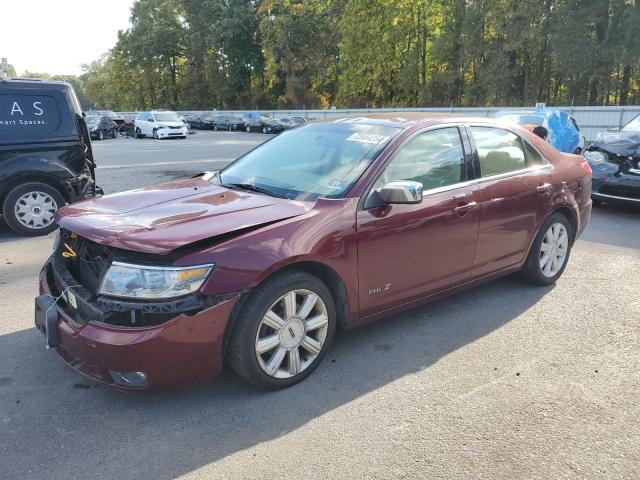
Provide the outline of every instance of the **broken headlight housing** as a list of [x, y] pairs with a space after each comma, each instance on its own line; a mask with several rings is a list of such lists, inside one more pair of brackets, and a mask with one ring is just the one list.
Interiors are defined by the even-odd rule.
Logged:
[[209, 264], [185, 267], [160, 267], [130, 264], [116, 261], [111, 264], [103, 280], [99, 290], [100, 294], [117, 297], [144, 299], [153, 300], [180, 297], [197, 291], [208, 277], [215, 265]]

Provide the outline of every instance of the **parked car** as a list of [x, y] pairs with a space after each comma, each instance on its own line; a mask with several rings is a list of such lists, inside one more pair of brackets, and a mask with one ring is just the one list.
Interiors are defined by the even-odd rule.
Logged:
[[584, 150], [585, 140], [575, 119], [566, 112], [554, 109], [539, 109], [537, 110], [515, 111], [506, 110], [497, 112], [494, 117], [503, 121], [521, 125], [532, 129], [537, 126], [544, 126], [549, 132], [548, 142], [561, 152], [579, 154]]
[[594, 142], [584, 154], [593, 171], [592, 198], [596, 206], [602, 202], [613, 203], [623, 203], [640, 205], [640, 114], [619, 131], [608, 131], [598, 133]]
[[68, 83], [48, 81], [19, 79], [11, 80], [0, 78], [0, 202], [1, 212], [8, 226], [18, 234], [33, 236], [47, 234], [57, 228], [54, 218], [55, 211], [63, 205], [99, 195], [102, 191], [95, 183], [95, 166], [89, 133], [74, 90]]
[[115, 113], [116, 112], [105, 110], [91, 110], [87, 112], [87, 116], [94, 116], [107, 117], [113, 121], [118, 127], [119, 132], [126, 132], [126, 120], [123, 115]]
[[258, 112], [246, 112], [243, 117], [243, 121], [245, 126], [245, 131], [249, 133], [256, 130], [265, 134], [272, 133], [279, 133], [284, 130], [284, 126], [275, 119], [262, 115]]
[[120, 127], [120, 132], [127, 136], [135, 136], [135, 122], [136, 114], [124, 114], [123, 117], [125, 121], [124, 126]]
[[191, 121], [193, 118], [193, 116], [186, 114], [188, 115], [179, 115], [180, 120], [181, 120], [187, 129], [188, 134], [194, 134], [195, 132], [191, 125]]
[[88, 115], [85, 119], [90, 135], [92, 139], [102, 140], [106, 138], [117, 138], [119, 130], [118, 125], [107, 116]]
[[298, 122], [300, 121], [293, 118], [301, 118], [299, 117], [283, 117], [279, 119], [278, 120], [281, 125], [282, 125], [284, 130], [287, 130], [296, 127], [300, 125], [305, 122]]
[[156, 139], [177, 138], [187, 139], [188, 129], [179, 116], [175, 112], [169, 111], [147, 111], [145, 112], [139, 112], [135, 121], [135, 133], [138, 138], [142, 138], [146, 136], [150, 136]]
[[396, 112], [383, 118], [349, 118], [305, 125], [287, 132], [255, 148], [219, 172], [109, 196], [61, 209], [56, 218], [62, 228], [57, 246], [40, 274], [40, 295], [36, 300], [36, 325], [46, 333], [45, 341], [79, 372], [104, 383], [124, 390], [153, 390], [206, 381], [219, 374], [225, 360], [242, 378], [262, 388], [288, 387], [309, 375], [325, 356], [338, 325], [348, 329], [516, 271], [534, 285], [551, 285], [564, 273], [573, 243], [587, 225], [591, 209], [589, 166], [581, 156], [560, 153], [527, 130], [482, 119], [412, 115], [400, 120]]
[[209, 114], [204, 117], [202, 121], [202, 129], [213, 130], [216, 123], [218, 119], [218, 114]]
[[207, 115], [195, 115], [190, 118], [189, 121], [192, 129], [208, 129], [205, 125], [213, 127], [213, 122], [210, 121], [211, 113]]
[[215, 120], [213, 126], [213, 130], [222, 130], [233, 131], [244, 128], [244, 122], [242, 118], [236, 116], [230, 115], [219, 115]]

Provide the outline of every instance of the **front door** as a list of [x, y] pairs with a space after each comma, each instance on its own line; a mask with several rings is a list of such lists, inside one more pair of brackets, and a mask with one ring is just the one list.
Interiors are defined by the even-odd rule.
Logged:
[[528, 248], [538, 228], [549, 211], [549, 201], [555, 187], [552, 183], [550, 166], [536, 150], [514, 133], [507, 130], [493, 127], [471, 126], [470, 131], [477, 153], [481, 178], [479, 183], [480, 213], [480, 224], [473, 277], [481, 276], [519, 264], [528, 253]]
[[[359, 294], [361, 315], [365, 317], [441, 290], [470, 278], [473, 262], [479, 223], [477, 185], [466, 183], [466, 159], [458, 127], [447, 127], [422, 132], [411, 138], [397, 150], [375, 184], [364, 206], [357, 214]], [[369, 200], [375, 198], [375, 191], [387, 183], [400, 180], [420, 181], [424, 188], [423, 201], [418, 204], [386, 205], [371, 205]]]

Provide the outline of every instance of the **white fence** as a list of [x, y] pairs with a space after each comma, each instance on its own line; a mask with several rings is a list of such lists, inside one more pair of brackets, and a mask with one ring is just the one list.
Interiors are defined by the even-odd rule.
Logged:
[[[622, 107], [612, 106], [604, 107], [591, 106], [569, 107], [562, 106], [554, 107], [547, 107], [566, 111], [574, 117], [581, 128], [583, 134], [588, 142], [593, 141], [597, 133], [608, 128], [621, 128], [640, 113], [640, 106], [628, 106]], [[347, 114], [358, 114], [392, 112], [434, 112], [451, 113], [474, 116], [487, 117], [500, 110], [528, 110], [533, 107], [521, 107], [507, 108], [493, 107], [455, 108], [436, 108], [358, 109], [314, 110], [260, 110], [261, 113], [277, 118], [294, 115], [316, 118], [322, 118], [335, 117]], [[241, 115], [247, 110], [235, 111], [209, 111], [205, 113]], [[201, 114], [206, 112], [188, 111], [182, 111], [181, 114]]]

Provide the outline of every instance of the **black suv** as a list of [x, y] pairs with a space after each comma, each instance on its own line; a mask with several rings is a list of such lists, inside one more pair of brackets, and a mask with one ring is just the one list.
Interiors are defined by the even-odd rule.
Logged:
[[95, 167], [89, 134], [80, 106], [73, 88], [68, 83], [25, 79], [0, 79], [0, 204], [4, 218], [9, 227], [17, 233], [25, 235], [41, 235], [49, 233], [56, 228], [54, 213], [61, 206], [103, 193], [95, 183]]

